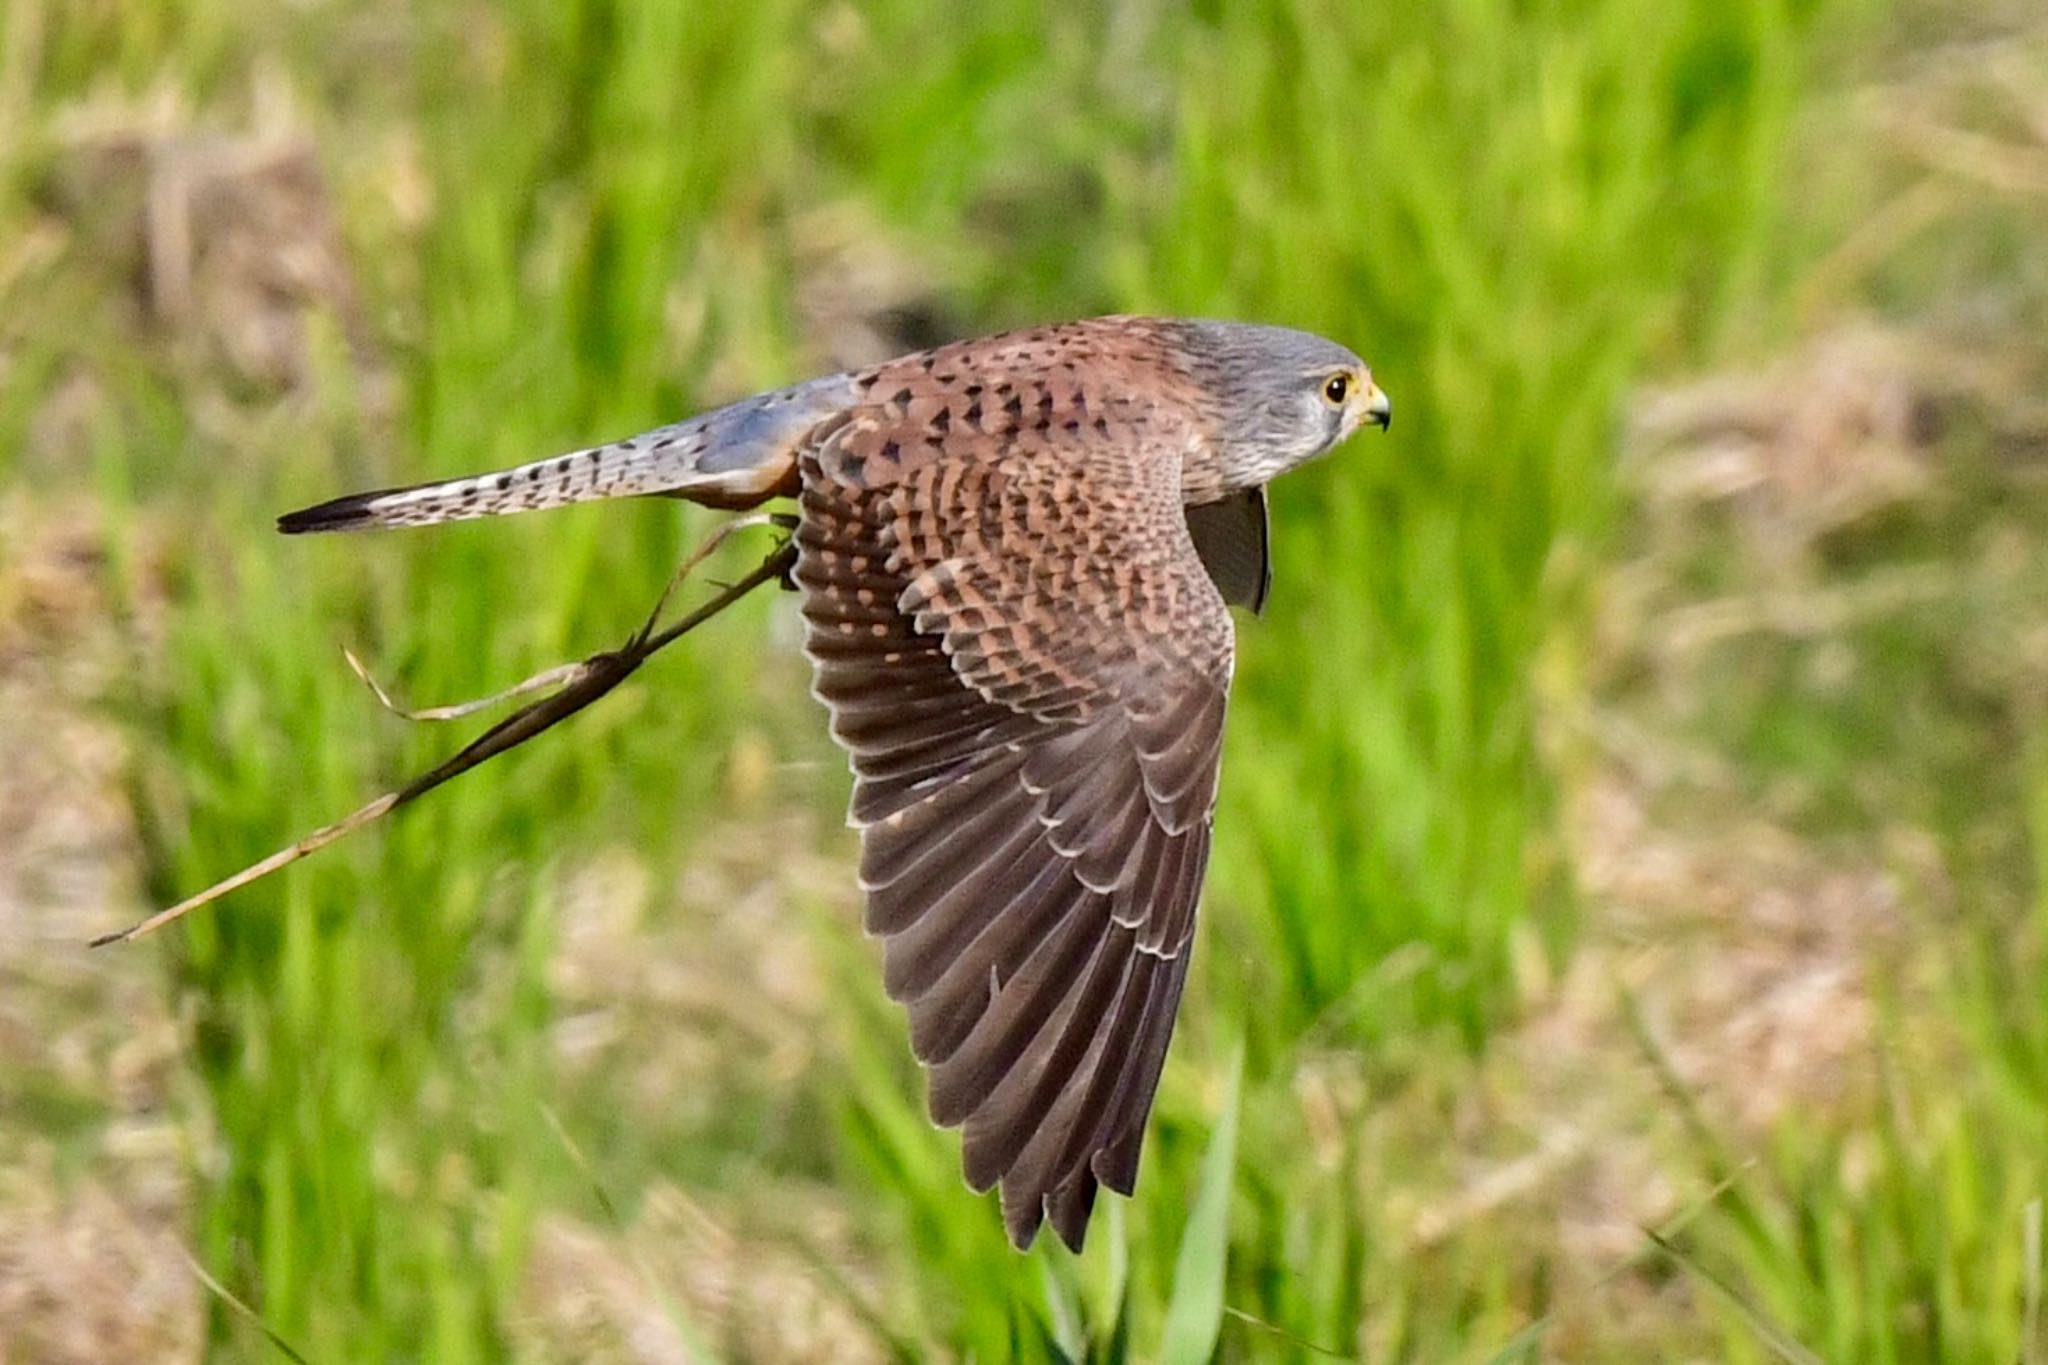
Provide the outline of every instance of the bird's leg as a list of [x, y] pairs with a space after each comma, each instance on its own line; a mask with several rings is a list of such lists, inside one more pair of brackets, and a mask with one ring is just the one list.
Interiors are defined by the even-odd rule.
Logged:
[[770, 513], [758, 513], [726, 521], [711, 532], [683, 562], [669, 581], [643, 625], [633, 638], [634, 642], [643, 644], [652, 637], [672, 595], [695, 569], [731, 536], [740, 530], [761, 526], [794, 529], [795, 519], [784, 514]]
[[[800, 523], [799, 516], [787, 513], [771, 513], [767, 515], [769, 523], [793, 537]], [[792, 556], [778, 583], [782, 591], [791, 593], [799, 591], [799, 586], [794, 578], [795, 560]]]

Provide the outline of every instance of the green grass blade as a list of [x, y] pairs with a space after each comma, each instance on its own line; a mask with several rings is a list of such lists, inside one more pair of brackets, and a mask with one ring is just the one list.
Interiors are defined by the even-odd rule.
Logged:
[[1671, 1239], [1654, 1229], [1645, 1229], [1646, 1236], [1676, 1265], [1708, 1288], [1735, 1313], [1745, 1326], [1779, 1358], [1791, 1365], [1823, 1365], [1822, 1358], [1800, 1343], [1779, 1325], [1771, 1321], [1753, 1301], [1725, 1278], [1702, 1264]]
[[1200, 1188], [1185, 1228], [1176, 1263], [1172, 1293], [1166, 1314], [1160, 1357], [1166, 1365], [1193, 1365], [1210, 1360], [1215, 1353], [1224, 1314], [1224, 1290], [1231, 1200], [1244, 1055], [1241, 1043], [1232, 1056], [1219, 1121], [1203, 1163]]
[[2023, 1277], [2022, 1348], [2025, 1365], [2039, 1365], [2048, 1360], [2048, 1340], [2044, 1340], [2042, 1330], [2042, 1250], [2043, 1202], [2037, 1197], [2025, 1206], [2023, 1217]]
[[1056, 1268], [1053, 1259], [1042, 1258], [1039, 1266], [1046, 1311], [1045, 1331], [1064, 1359], [1078, 1361], [1087, 1358], [1087, 1334], [1081, 1302], [1065, 1267]]

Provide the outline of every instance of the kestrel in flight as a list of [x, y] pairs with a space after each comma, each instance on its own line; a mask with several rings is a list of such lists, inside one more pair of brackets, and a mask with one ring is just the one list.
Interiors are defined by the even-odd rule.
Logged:
[[799, 502], [796, 569], [815, 688], [854, 772], [850, 820], [860, 833], [866, 929], [882, 938], [887, 993], [904, 1005], [938, 1125], [963, 1125], [964, 1175], [978, 1192], [1000, 1182], [1004, 1224], [1021, 1249], [1047, 1218], [1069, 1248], [1080, 1249], [1099, 1183], [1128, 1196], [1189, 962], [1194, 914], [1209, 852], [1235, 632], [1226, 603], [1260, 609], [1270, 582], [1263, 486], [1371, 424], [1389, 425], [1390, 404], [1359, 357], [1320, 336], [1263, 325], [1113, 316], [952, 344], [754, 397], [642, 435], [489, 475], [349, 496], [280, 518], [286, 533], [428, 524], [628, 495], [665, 495], [732, 510], [787, 496]]

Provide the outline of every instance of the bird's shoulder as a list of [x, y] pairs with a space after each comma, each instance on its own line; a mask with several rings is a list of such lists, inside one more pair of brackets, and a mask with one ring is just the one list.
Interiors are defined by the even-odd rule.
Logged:
[[854, 489], [890, 487], [931, 466], [1069, 466], [1112, 479], [1177, 469], [1178, 457], [1207, 430], [1201, 389], [1189, 373], [1170, 320], [1112, 317], [1018, 330], [946, 345], [895, 359], [852, 376], [852, 403], [814, 433], [821, 474]]

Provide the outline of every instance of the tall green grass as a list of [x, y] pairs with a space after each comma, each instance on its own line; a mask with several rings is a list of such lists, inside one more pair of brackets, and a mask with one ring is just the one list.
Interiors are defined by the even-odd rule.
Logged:
[[[415, 536], [281, 543], [267, 517], [345, 488], [494, 466], [667, 420], [727, 390], [786, 381], [804, 361], [795, 303], [811, 210], [844, 202], [935, 271], [929, 287], [972, 328], [1121, 308], [1245, 316], [1317, 328], [1359, 347], [1395, 399], [1397, 423], [1275, 491], [1280, 581], [1272, 614], [1243, 628], [1208, 918], [1138, 1200], [1099, 1216], [1089, 1254], [1013, 1256], [991, 1211], [960, 1186], [955, 1138], [929, 1129], [900, 1026], [842, 904], [802, 908], [828, 970], [830, 1049], [791, 1104], [740, 1091], [721, 1112], [647, 1130], [556, 1073], [547, 971], [564, 913], [559, 870], [615, 842], [638, 848], [666, 882], [732, 816], [726, 773], [743, 739], [796, 761], [775, 792], [816, 810], [826, 848], [837, 774], [765, 601], [727, 617], [571, 728], [151, 945], [193, 1018], [191, 1117], [200, 1257], [280, 1334], [317, 1358], [500, 1359], [515, 1340], [535, 1219], [666, 1172], [712, 1195], [830, 1177], [887, 1288], [861, 1302], [909, 1352], [1039, 1360], [1074, 1354], [1295, 1359], [1305, 1341], [1371, 1359], [1487, 1359], [1548, 1304], [1548, 1270], [1465, 1240], [1418, 1258], [1403, 1245], [1362, 1124], [1310, 1153], [1296, 1084], [1315, 1065], [1375, 1091], [1452, 1086], [1514, 1004], [1517, 954], [1568, 952], [1573, 909], [1533, 735], [1532, 674], [1613, 514], [1612, 420], [1630, 381], [1702, 356], [1777, 276], [1784, 140], [1813, 73], [1818, 1], [1119, 5], [674, 5], [516, 0], [491, 8], [10, 3], [0, 105], [18, 136], [0, 157], [0, 241], [55, 213], [68, 149], [50, 115], [167, 86], [233, 123], [257, 68], [284, 71], [331, 180], [390, 405], [365, 390], [343, 317], [316, 313], [310, 377], [293, 395], [228, 394], [200, 357], [123, 313], [124, 269], [87, 236], [9, 295], [0, 466], [35, 487], [97, 489], [141, 620], [167, 582], [162, 642], [133, 699], [153, 895], [169, 901], [343, 810], [449, 747], [372, 711], [332, 647], [347, 638], [421, 698], [463, 697], [613, 641], [638, 620], [701, 520], [661, 505], [609, 506]], [[1888, 1132], [1875, 1189], [1841, 1184], [1833, 1149], [1781, 1155], [1792, 1184], [1685, 1246], [1829, 1359], [1957, 1358], [2017, 1341], [2008, 1305], [2024, 1264], [2011, 1216], [2041, 1179], [2012, 1145], [1981, 1166], [1972, 1130], [2017, 1131], [2041, 1114], [2040, 1015], [1980, 1021], [2010, 1081], [1946, 1114], [1942, 1141]], [[79, 371], [104, 394], [86, 473], [24, 450], [40, 394]], [[1884, 1268], [1925, 1267], [1942, 1328], [1901, 1338]], [[261, 1359], [262, 1337], [217, 1308], [209, 1331], [223, 1357]], [[1711, 1339], [1760, 1359], [1753, 1323], [1733, 1312]], [[546, 1121], [552, 1105], [593, 1166], [585, 1171]], [[1938, 1206], [1899, 1201], [1923, 1180], [1949, 1182]], [[391, 185], [411, 176], [425, 193], [416, 223]], [[1222, 1078], [1242, 1039], [1242, 1090]]]

